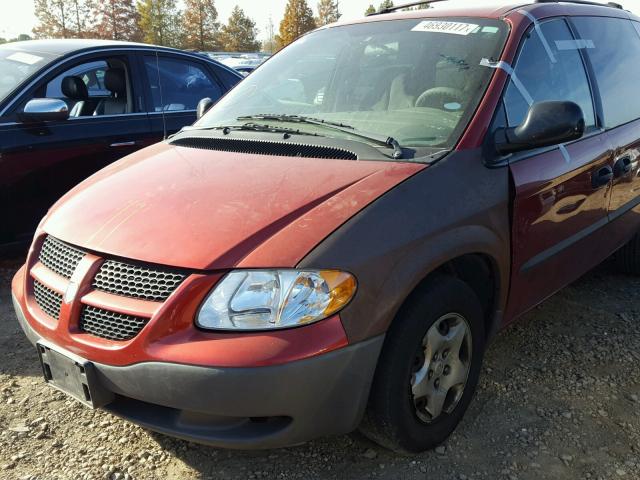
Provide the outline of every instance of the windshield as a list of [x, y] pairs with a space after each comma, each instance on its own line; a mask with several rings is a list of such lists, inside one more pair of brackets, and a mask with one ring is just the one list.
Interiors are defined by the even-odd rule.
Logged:
[[14, 90], [23, 82], [45, 65], [51, 61], [53, 57], [49, 55], [40, 53], [32, 53], [6, 48], [0, 48], [0, 103]]
[[296, 115], [350, 127], [355, 132], [365, 132], [381, 138], [391, 137], [403, 147], [450, 148], [454, 146], [475, 110], [494, 71], [479, 64], [483, 58], [498, 60], [507, 35], [507, 25], [494, 19], [439, 18], [371, 22], [323, 29], [303, 37], [270, 60], [242, 82], [197, 122], [196, 127], [216, 127], [241, 125], [254, 117], [251, 122], [295, 129], [306, 132], [367, 142], [366, 138], [351, 136], [348, 129], [332, 129], [330, 125], [300, 123], [288, 126], [286, 116]]

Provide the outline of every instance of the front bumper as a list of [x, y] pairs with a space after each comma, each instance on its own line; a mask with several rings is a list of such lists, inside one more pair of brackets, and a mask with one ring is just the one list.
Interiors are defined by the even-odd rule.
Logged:
[[[151, 361], [125, 366], [114, 366], [93, 362], [101, 384], [116, 395], [116, 400], [105, 407], [108, 411], [154, 431], [196, 442], [218, 447], [248, 449], [281, 447], [301, 443], [320, 436], [348, 433], [356, 428], [363, 414], [384, 336], [380, 336], [307, 359], [271, 366], [221, 368]], [[41, 337], [29, 324], [18, 301], [14, 296], [13, 302], [20, 325], [31, 342], [35, 344]]]

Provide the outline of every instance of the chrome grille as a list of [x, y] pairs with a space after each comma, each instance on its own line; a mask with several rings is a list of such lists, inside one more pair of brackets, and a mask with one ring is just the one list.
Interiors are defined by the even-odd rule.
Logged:
[[118, 295], [152, 301], [164, 301], [182, 282], [186, 278], [186, 274], [122, 263], [112, 260], [107, 260], [101, 267], [93, 282], [93, 288]]
[[148, 319], [118, 313], [89, 306], [85, 306], [82, 311], [80, 318], [80, 330], [98, 337], [119, 341], [128, 340], [136, 336], [148, 321]]
[[51, 236], [47, 236], [40, 252], [39, 259], [41, 263], [51, 270], [65, 277], [70, 279], [79, 263], [85, 255], [85, 252], [70, 246]]
[[62, 295], [55, 292], [37, 281], [34, 281], [34, 295], [37, 303], [41, 310], [51, 317], [57, 320], [59, 319], [62, 300]]

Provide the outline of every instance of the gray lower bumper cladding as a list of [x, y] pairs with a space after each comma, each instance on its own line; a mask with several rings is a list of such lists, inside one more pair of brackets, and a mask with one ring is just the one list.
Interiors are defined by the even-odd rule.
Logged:
[[[243, 449], [272, 448], [294, 445], [322, 436], [348, 433], [357, 427], [363, 414], [384, 336], [380, 336], [320, 356], [281, 365], [249, 368], [214, 368], [170, 363], [150, 362], [121, 367], [93, 363], [102, 386], [115, 394], [115, 400], [103, 407], [114, 414], [154, 431], [196, 442], [218, 447]], [[19, 322], [31, 342], [35, 344], [40, 338], [29, 325], [18, 303], [13, 299]]]

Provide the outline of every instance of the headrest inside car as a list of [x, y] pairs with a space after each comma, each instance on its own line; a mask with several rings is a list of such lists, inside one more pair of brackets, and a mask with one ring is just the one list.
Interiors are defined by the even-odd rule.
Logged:
[[126, 88], [125, 73], [122, 68], [109, 68], [105, 73], [105, 85], [108, 90], [119, 95], [126, 95]]
[[88, 90], [86, 85], [80, 77], [76, 76], [68, 76], [63, 78], [61, 86], [62, 93], [68, 98], [76, 100], [84, 100], [88, 99]]

